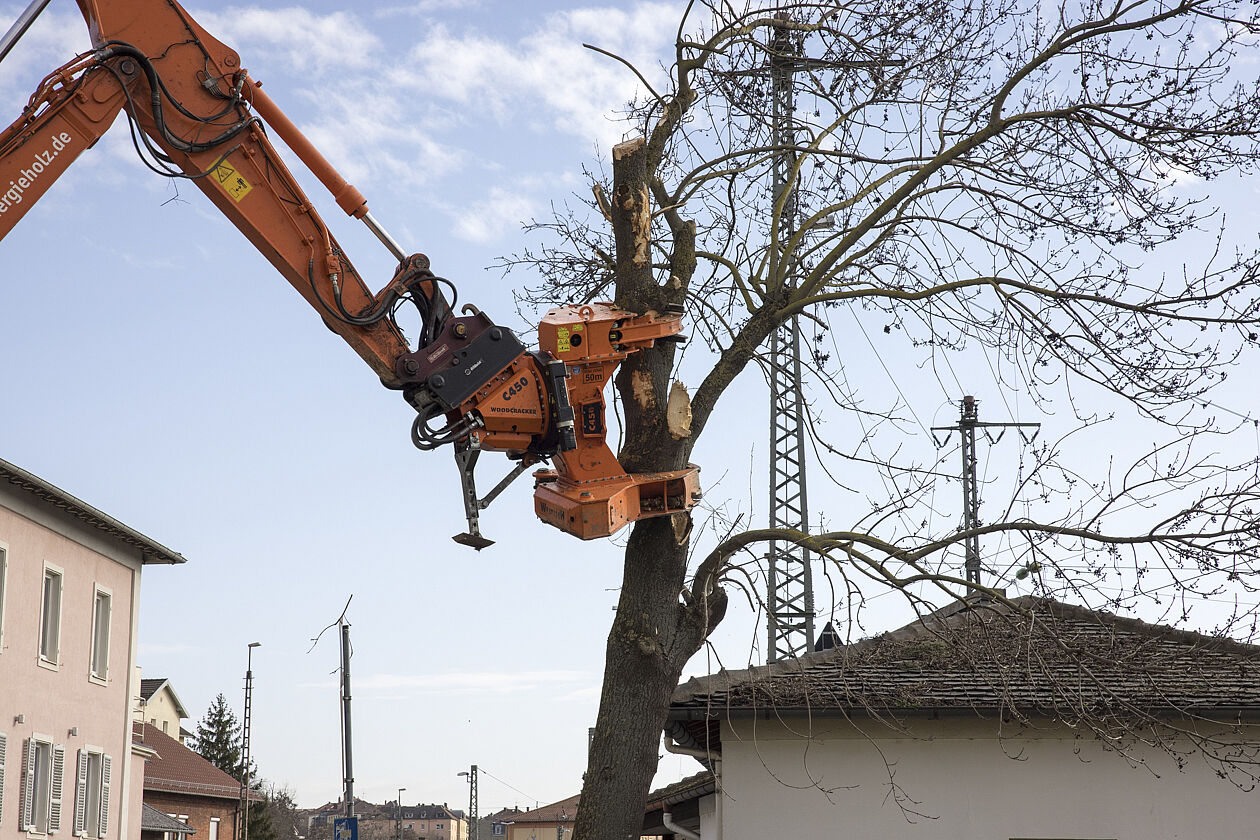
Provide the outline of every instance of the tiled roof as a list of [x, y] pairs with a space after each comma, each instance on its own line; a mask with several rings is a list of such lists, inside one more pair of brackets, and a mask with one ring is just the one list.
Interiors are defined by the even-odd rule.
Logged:
[[141, 827], [142, 831], [153, 831], [168, 832], [179, 835], [186, 835], [196, 833], [196, 831], [185, 823], [166, 814], [142, 802], [142, 814]]
[[[401, 809], [404, 818], [409, 819], [437, 820], [444, 819], [458, 819], [462, 817], [462, 813], [453, 811], [444, 805], [428, 804], [418, 804], [413, 806], [403, 805]], [[391, 819], [395, 818], [395, 805], [389, 804], [377, 806], [365, 802], [365, 807], [369, 809], [379, 809], [381, 814]], [[356, 810], [360, 807], [356, 802]]]
[[649, 811], [660, 809], [669, 810], [670, 806], [680, 802], [691, 800], [715, 792], [715, 779], [713, 773], [709, 771], [704, 771], [649, 793], [646, 808]]
[[488, 820], [493, 821], [506, 821], [510, 819], [514, 819], [516, 815], [523, 813], [520, 808], [512, 807], [508, 807], [494, 813], [480, 817], [478, 822], [483, 822]]
[[1013, 600], [1019, 611], [983, 603], [960, 604], [882, 636], [802, 656], [799, 660], [694, 679], [679, 687], [671, 703], [671, 733], [695, 743], [713, 739], [716, 719], [762, 714], [828, 716], [870, 713], [967, 712], [982, 714], [1005, 712], [1070, 720], [1099, 715], [1171, 716], [1187, 712], [1223, 719], [1260, 716], [1260, 646], [1155, 625], [1048, 600], [1024, 597]]
[[[135, 739], [157, 752], [157, 757], [149, 759], [145, 767], [144, 790], [160, 791], [235, 800], [240, 797], [240, 782], [204, 758], [150, 724], [138, 724], [134, 725]], [[254, 791], [250, 797], [258, 800], [262, 796]]]
[[145, 704], [159, 691], [165, 686], [176, 708], [177, 714], [182, 718], [188, 717], [188, 711], [166, 678], [141, 679], [141, 688], [140, 697]]
[[0, 479], [27, 493], [45, 503], [62, 510], [113, 539], [140, 551], [143, 564], [162, 563], [179, 564], [185, 562], [185, 558], [146, 536], [71, 495], [41, 478], [6, 461], [0, 459]]
[[[702, 772], [649, 793], [645, 808], [645, 815], [641, 830], [642, 836], [659, 836], [674, 833], [673, 826], [679, 826], [698, 832], [702, 824], [697, 801], [716, 792], [715, 778], [713, 772]], [[667, 812], [672, 814], [672, 827], [665, 827], [663, 815]]]
[[[388, 806], [371, 803], [356, 796], [354, 800], [354, 814], [362, 818], [370, 818], [383, 815], [387, 812], [390, 819], [394, 818], [394, 804]], [[328, 802], [324, 805], [314, 809], [306, 809], [302, 812], [310, 817], [317, 818], [326, 821], [344, 816], [344, 803], [340, 800]], [[409, 809], [413, 811], [424, 806], [410, 806], [402, 805], [405, 819]]]
[[141, 685], [140, 696], [142, 700], [148, 701], [153, 695], [167, 680], [164, 678], [142, 678]]
[[580, 798], [580, 794], [531, 810], [522, 812], [512, 817], [511, 821], [515, 823], [532, 822], [552, 823], [557, 822], [571, 822], [575, 820], [578, 805]]

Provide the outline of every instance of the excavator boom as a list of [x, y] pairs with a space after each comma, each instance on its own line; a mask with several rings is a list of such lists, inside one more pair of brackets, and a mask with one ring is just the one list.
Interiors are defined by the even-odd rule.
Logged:
[[[586, 540], [607, 535], [635, 519], [687, 510], [700, 498], [695, 467], [670, 475], [627, 476], [605, 443], [603, 388], [619, 361], [658, 340], [679, 338], [679, 317], [622, 312], [607, 304], [553, 309], [540, 327], [544, 348], [530, 352], [513, 333], [470, 305], [459, 316], [451, 310], [444, 290], [454, 286], [432, 273], [427, 256], [406, 253], [373, 217], [361, 192], [346, 182], [246, 71], [238, 54], [206, 31], [174, 0], [78, 0], [94, 49], [69, 61], [43, 80], [16, 121], [0, 133], [0, 238], [4, 237], [67, 168], [106, 132], [121, 110], [138, 129], [147, 151], [146, 164], [164, 175], [191, 180], [379, 377], [384, 386], [400, 391], [418, 413], [411, 438], [420, 449], [454, 446], [470, 530], [456, 539], [477, 549], [489, 544], [478, 528], [478, 513], [527, 467], [551, 460], [555, 468], [536, 473], [536, 510], [544, 521]], [[279, 137], [325, 186], [343, 212], [364, 222], [399, 262], [394, 276], [379, 292], [372, 292], [277, 152], [268, 131]], [[472, 471], [482, 450], [505, 452], [518, 466], [484, 498], [477, 495]], [[410, 343], [394, 320], [395, 308], [408, 301], [421, 316], [420, 334]], [[0, 60], [48, 1], [36, 0], [0, 42]], [[579, 352], [580, 337], [566, 342], [555, 337], [564, 332], [598, 338]]]

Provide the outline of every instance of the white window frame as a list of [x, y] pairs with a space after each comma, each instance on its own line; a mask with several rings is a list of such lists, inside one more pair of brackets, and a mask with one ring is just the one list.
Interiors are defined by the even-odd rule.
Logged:
[[[63, 793], [65, 745], [56, 744], [51, 736], [34, 732], [25, 742], [20, 822], [19, 830], [27, 832], [28, 837], [40, 837], [56, 834], [61, 828], [61, 818]], [[40, 768], [46, 770], [48, 776], [46, 808], [46, 827], [39, 827], [40, 803], [35, 801], [40, 791]], [[38, 764], [38, 748], [41, 744], [48, 748], [48, 758], [44, 769]]]
[[9, 550], [7, 543], [0, 541], [0, 654], [4, 653], [5, 619], [5, 610], [7, 587], [8, 554]]
[[[65, 570], [52, 564], [44, 563], [41, 581], [41, 605], [39, 631], [37, 642], [38, 665], [58, 671], [60, 664], [60, 652], [61, 630], [65, 592]], [[45, 596], [49, 574], [55, 575], [59, 578], [57, 602], [55, 636], [56, 649], [51, 657], [45, 654], [44, 644], [47, 633], [46, 626], [48, 618], [45, 614], [49, 605]]]
[[[86, 745], [78, 751], [73, 833], [75, 837], [106, 838], [109, 823], [111, 758], [100, 747]], [[94, 779], [91, 770], [93, 756], [97, 759], [97, 771]], [[89, 806], [93, 806], [94, 812], [89, 812]]]
[[[91, 634], [88, 667], [90, 681], [102, 685], [107, 685], [109, 676], [109, 659], [111, 643], [110, 626], [112, 622], [112, 590], [97, 583], [94, 587], [92, 610]], [[102, 595], [106, 598], [109, 612], [105, 619], [104, 636], [104, 662], [103, 673], [99, 673], [96, 669], [100, 635], [98, 631], [98, 611]]]
[[219, 817], [212, 816], [210, 817], [207, 840], [219, 840], [219, 833], [221, 818]]
[[[180, 840], [187, 837], [188, 835], [176, 832], [169, 832], [163, 832], [164, 840]], [[188, 825], [189, 816], [185, 814], [169, 813], [166, 815], [175, 820]], [[217, 829], [219, 821], [219, 817], [210, 818], [217, 837]]]

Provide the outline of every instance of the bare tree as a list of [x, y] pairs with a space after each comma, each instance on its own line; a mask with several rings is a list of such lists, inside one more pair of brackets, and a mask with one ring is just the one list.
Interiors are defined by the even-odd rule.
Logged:
[[[905, 404], [875, 407], [832, 381], [847, 360], [812, 353], [811, 434], [821, 453], [887, 478], [888, 493], [829, 533], [735, 532], [690, 564], [692, 523], [686, 515], [638, 522], [629, 535], [619, 605], [609, 637], [600, 709], [576, 829], [582, 840], [637, 836], [671, 693], [688, 661], [725, 615], [729, 589], [756, 572], [745, 550], [772, 538], [799, 540], [820, 554], [851, 607], [874, 585], [897, 589], [925, 610], [975, 589], [941, 559], [976, 533], [1008, 536], [1008, 568], [1035, 583], [1038, 594], [1070, 593], [1077, 602], [1128, 603], [1167, 583], [1185, 593], [1251, 590], [1257, 568], [1256, 464], [1215, 453], [1225, 426], [1203, 409], [1232, 367], [1256, 357], [1260, 257], [1252, 246], [1235, 247], [1207, 187], [1218, 177], [1253, 173], [1260, 158], [1260, 94], [1253, 74], [1258, 11], [1235, 0], [1142, 0], [1077, 3], [837, 0], [758, 8], [692, 1], [682, 17], [673, 64], [659, 73], [634, 67], [646, 93], [627, 110], [629, 140], [612, 150], [611, 181], [592, 173], [593, 198], [532, 226], [543, 244], [506, 261], [542, 271], [546, 283], [525, 293], [529, 303], [605, 298], [632, 312], [684, 306], [709, 353], [661, 345], [624, 363], [615, 382], [624, 415], [621, 461], [631, 473], [680, 469], [717, 416], [720, 399], [780, 325], [797, 315], [824, 329], [831, 314], [845, 312], [900, 335], [906, 352], [931, 360], [947, 354], [981, 354], [1001, 362], [1003, 386], [1029, 394], [1039, 405], [1068, 406], [1082, 429], [1103, 420], [1080, 395], [1108, 395], [1162, 436], [1130, 464], [1081, 472], [1063, 462], [1063, 442], [1041, 445], [1003, 514], [978, 529], [930, 533], [904, 514], [922, 508], [940, 473], [868, 440], [829, 439], [817, 421], [851, 411], [898, 430]], [[789, 64], [797, 117], [788, 143], [772, 126], [770, 73]], [[676, 379], [690, 386], [690, 425], [669, 422], [669, 392]], [[1033, 495], [1056, 500], [1047, 517], [1019, 516], [1015, 500]], [[1181, 244], [1193, 235], [1217, 243], [1193, 266]], [[785, 188], [769, 189], [776, 166]]]

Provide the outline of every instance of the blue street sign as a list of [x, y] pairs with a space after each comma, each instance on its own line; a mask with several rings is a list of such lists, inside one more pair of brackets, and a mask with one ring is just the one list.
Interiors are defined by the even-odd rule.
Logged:
[[340, 818], [334, 818], [334, 840], [358, 840], [358, 817], [342, 817]]

